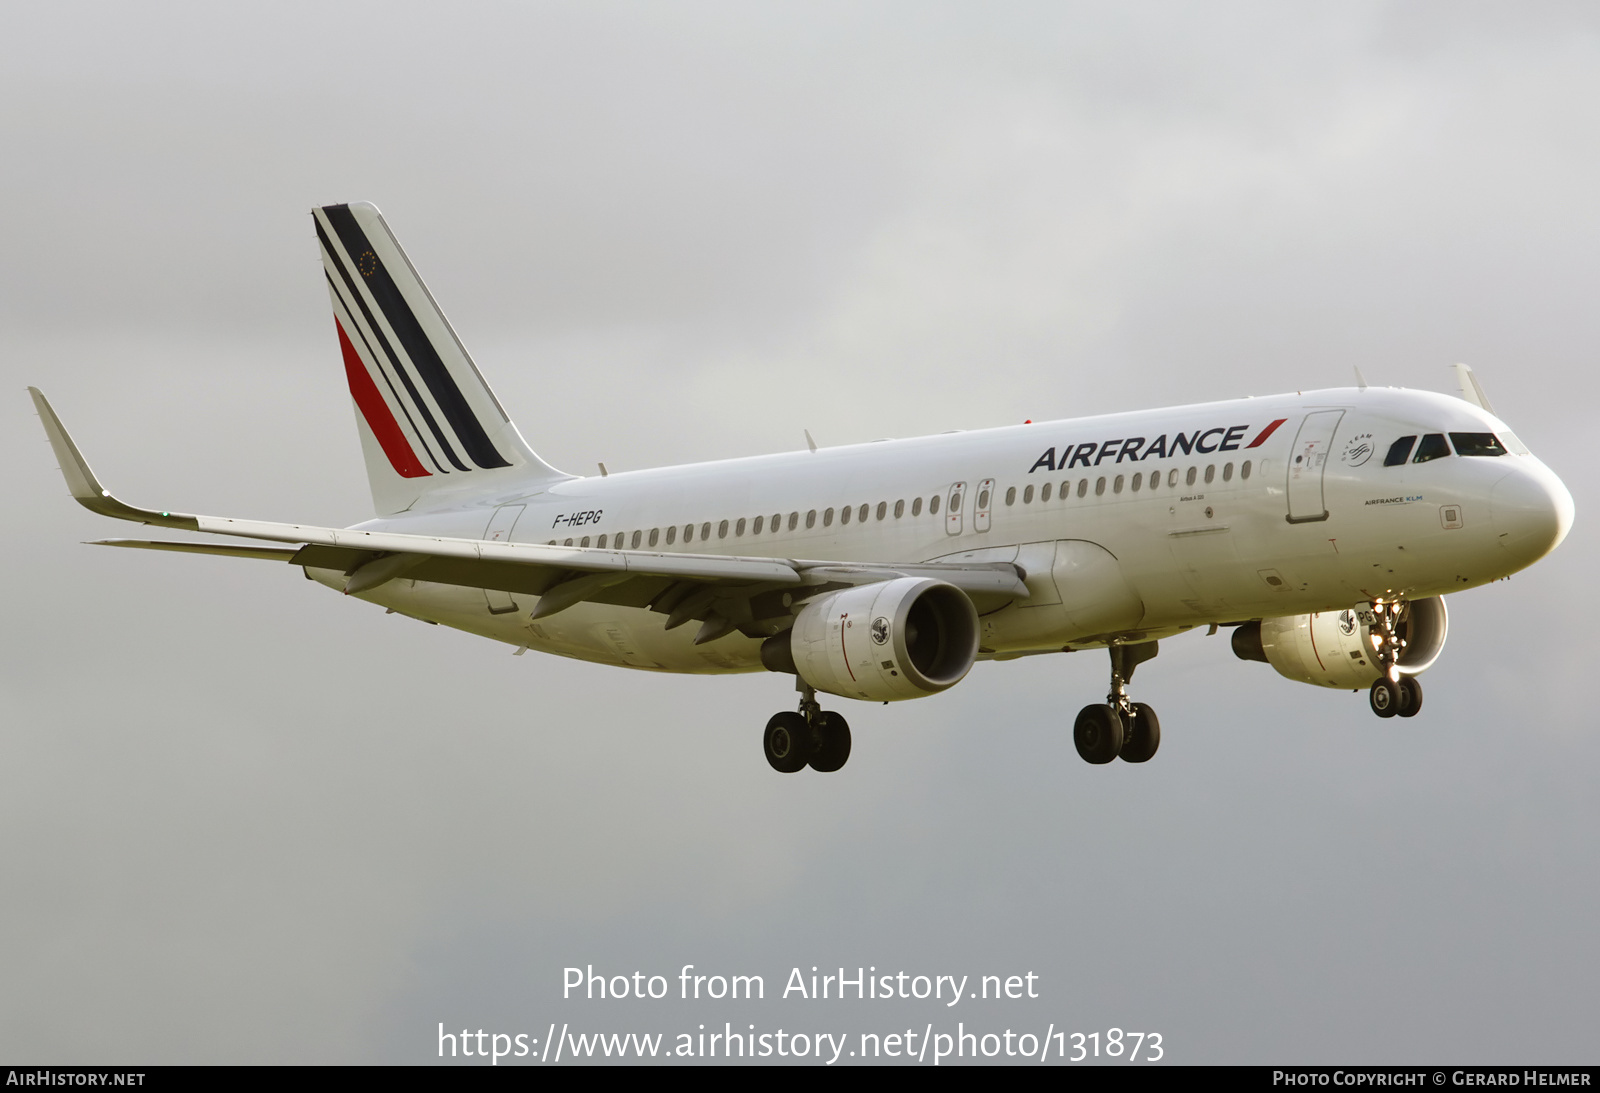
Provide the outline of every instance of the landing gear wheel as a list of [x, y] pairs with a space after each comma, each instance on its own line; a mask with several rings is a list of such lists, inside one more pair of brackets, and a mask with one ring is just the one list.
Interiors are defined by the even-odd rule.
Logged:
[[825, 711], [818, 716], [817, 729], [820, 739], [819, 746], [808, 762], [813, 770], [824, 773], [837, 771], [845, 765], [851, 752], [851, 734], [846, 720], [837, 712]]
[[1423, 696], [1420, 684], [1413, 676], [1403, 676], [1396, 686], [1399, 694], [1399, 704], [1398, 715], [1407, 718], [1415, 716], [1422, 706]]
[[763, 738], [764, 751], [769, 764], [780, 773], [794, 773], [805, 767], [815, 750], [814, 733], [804, 717], [797, 712], [783, 711], [773, 716], [767, 724]]
[[1080, 756], [1090, 764], [1104, 764], [1113, 761], [1123, 748], [1124, 733], [1121, 713], [1117, 708], [1108, 704], [1084, 706], [1077, 717], [1074, 729], [1074, 741]]
[[1134, 703], [1131, 708], [1130, 727], [1119, 754], [1121, 760], [1132, 763], [1143, 763], [1153, 757], [1160, 745], [1160, 724], [1155, 712], [1148, 704]]
[[1369, 694], [1369, 701], [1372, 711], [1381, 718], [1393, 717], [1400, 712], [1400, 696], [1397, 685], [1386, 678], [1381, 678], [1372, 684]]

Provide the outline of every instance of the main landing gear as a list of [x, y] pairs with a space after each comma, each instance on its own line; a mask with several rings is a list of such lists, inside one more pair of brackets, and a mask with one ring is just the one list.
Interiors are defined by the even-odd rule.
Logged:
[[1390, 602], [1377, 601], [1372, 604], [1372, 619], [1364, 619], [1374, 640], [1378, 662], [1383, 674], [1373, 683], [1369, 692], [1369, 703], [1374, 713], [1381, 718], [1415, 716], [1422, 706], [1423, 696], [1419, 681], [1413, 675], [1402, 675], [1398, 664], [1408, 642], [1404, 602], [1398, 600]]
[[816, 701], [814, 689], [800, 680], [796, 685], [801, 694], [798, 712], [783, 711], [776, 714], [768, 721], [763, 738], [764, 751], [770, 766], [782, 773], [795, 773], [807, 766], [819, 772], [835, 772], [845, 765], [851, 750], [851, 734], [846, 720], [839, 713], [822, 710]]
[[1119, 758], [1131, 763], [1144, 763], [1154, 756], [1160, 744], [1160, 725], [1154, 710], [1146, 704], [1130, 702], [1126, 688], [1138, 664], [1156, 657], [1159, 643], [1152, 641], [1131, 645], [1113, 645], [1109, 647], [1111, 662], [1111, 689], [1106, 703], [1087, 706], [1078, 714], [1074, 728], [1074, 741], [1080, 756], [1091, 764], [1105, 764]]

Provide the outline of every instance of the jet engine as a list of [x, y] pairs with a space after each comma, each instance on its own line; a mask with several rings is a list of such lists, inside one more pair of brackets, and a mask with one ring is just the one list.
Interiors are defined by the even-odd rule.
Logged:
[[979, 642], [978, 616], [968, 596], [953, 585], [927, 578], [905, 577], [830, 593], [805, 604], [789, 630], [765, 641], [761, 649], [762, 663], [771, 670], [794, 673], [817, 691], [872, 701], [891, 701], [923, 697], [945, 690], [963, 679], [975, 661]]
[[[1381, 669], [1375, 652], [1378, 647], [1371, 614], [1363, 609], [1264, 619], [1236, 627], [1232, 637], [1233, 652], [1241, 659], [1265, 662], [1288, 679], [1326, 687], [1348, 689], [1367, 688], [1380, 677]], [[1436, 597], [1406, 602], [1394, 629], [1396, 638], [1403, 644], [1398, 666], [1402, 674], [1415, 675], [1432, 665], [1442, 650], [1447, 632], [1447, 615], [1443, 599]]]

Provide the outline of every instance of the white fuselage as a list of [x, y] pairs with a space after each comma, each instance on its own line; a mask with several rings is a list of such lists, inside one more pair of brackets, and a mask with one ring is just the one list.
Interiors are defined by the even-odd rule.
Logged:
[[[1384, 455], [1397, 436], [1458, 432], [1510, 434], [1504, 423], [1466, 401], [1426, 392], [1367, 388], [1331, 390], [1067, 420], [565, 480], [458, 499], [449, 510], [370, 521], [361, 529], [663, 552], [889, 563], [961, 558], [1019, 563], [1031, 596], [980, 604], [982, 656], [994, 658], [1171, 634], [1197, 626], [1342, 608], [1376, 598], [1435, 596], [1495, 581], [1532, 563], [1559, 543], [1572, 519], [1572, 500], [1556, 476], [1532, 455], [1460, 456], [1385, 467]], [[399, 579], [362, 596], [400, 612], [532, 649], [599, 662], [683, 673], [759, 670], [759, 641], [736, 632], [696, 647], [693, 626], [668, 631], [656, 611], [588, 603], [530, 622], [535, 597]], [[343, 573], [309, 569], [315, 580], [342, 589]]]

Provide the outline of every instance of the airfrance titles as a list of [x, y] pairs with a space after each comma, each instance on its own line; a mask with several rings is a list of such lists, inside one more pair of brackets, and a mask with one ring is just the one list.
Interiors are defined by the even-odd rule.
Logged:
[[[1191, 434], [1180, 432], [1165, 434], [1149, 441], [1144, 437], [1120, 438], [1062, 446], [1059, 457], [1054, 446], [1039, 456], [1028, 473], [1043, 469], [1055, 471], [1099, 465], [1108, 458], [1117, 463], [1198, 453], [1202, 454], [1240, 450], [1241, 442], [1250, 429], [1249, 424], [1196, 430]], [[1246, 450], [1256, 448], [1265, 442], [1286, 419], [1277, 419], [1265, 427], [1250, 443], [1241, 446]]]

